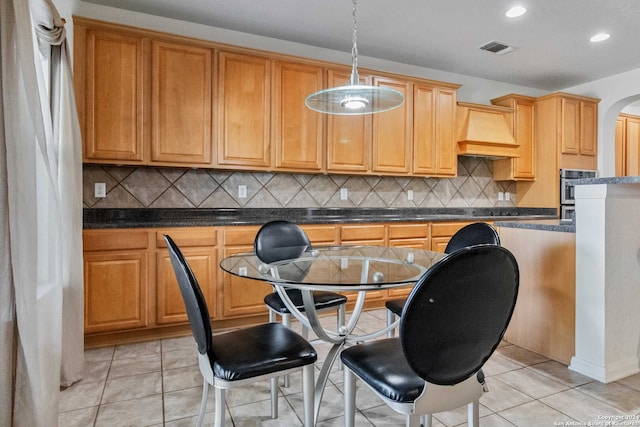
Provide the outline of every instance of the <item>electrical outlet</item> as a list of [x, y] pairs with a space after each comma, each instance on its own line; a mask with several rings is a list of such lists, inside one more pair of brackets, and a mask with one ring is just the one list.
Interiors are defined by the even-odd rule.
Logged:
[[511, 200], [511, 196], [510, 192], [505, 192], [505, 199], [506, 201], [510, 201]]
[[346, 188], [341, 188], [340, 191], [340, 199], [343, 200], [348, 200], [348, 189]]
[[243, 198], [247, 198], [247, 186], [245, 185], [239, 185], [238, 188], [238, 198], [245, 199]]
[[94, 197], [97, 198], [105, 198], [106, 196], [106, 183], [95, 183], [94, 186]]
[[408, 200], [411, 201], [414, 199], [414, 194], [413, 190], [408, 190], [407, 193]]
[[504, 193], [505, 192], [498, 192], [498, 201], [504, 201], [505, 196]]

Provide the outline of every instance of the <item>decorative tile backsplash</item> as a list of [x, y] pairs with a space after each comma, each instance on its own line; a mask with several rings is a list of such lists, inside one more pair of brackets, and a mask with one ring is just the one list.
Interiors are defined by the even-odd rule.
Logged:
[[[92, 208], [270, 208], [276, 207], [293, 208], [368, 207], [378, 208], [391, 207], [515, 207], [515, 183], [511, 181], [497, 182], [492, 180], [492, 161], [484, 158], [458, 157], [458, 176], [454, 178], [388, 177], [347, 175], [336, 175], [224, 171], [219, 170], [83, 165], [83, 207]], [[106, 183], [107, 193], [105, 198], [94, 198], [94, 184], [98, 182]], [[498, 201], [498, 192], [509, 192], [512, 200]], [[238, 194], [240, 185], [246, 186], [246, 198], [240, 198]], [[347, 189], [347, 200], [341, 200], [341, 189]], [[409, 190], [413, 191], [413, 200], [408, 200]]]

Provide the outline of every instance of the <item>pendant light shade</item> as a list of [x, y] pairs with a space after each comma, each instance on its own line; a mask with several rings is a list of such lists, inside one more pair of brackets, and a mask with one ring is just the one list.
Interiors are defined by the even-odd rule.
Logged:
[[312, 94], [306, 98], [305, 103], [308, 108], [321, 113], [341, 115], [355, 115], [370, 114], [387, 111], [402, 105], [405, 97], [399, 92], [389, 88], [359, 84], [359, 79], [357, 67], [357, 32], [356, 9], [356, 0], [353, 0], [353, 37], [352, 60], [352, 70], [349, 85], [326, 89]]

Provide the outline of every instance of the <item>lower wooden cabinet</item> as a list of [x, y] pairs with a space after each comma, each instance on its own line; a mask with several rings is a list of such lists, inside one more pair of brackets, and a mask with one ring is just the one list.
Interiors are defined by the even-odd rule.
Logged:
[[117, 331], [148, 326], [149, 322], [148, 310], [149, 302], [148, 296], [149, 286], [149, 240], [147, 231], [116, 230], [97, 230], [84, 233], [84, 243], [85, 321], [84, 320], [85, 333], [94, 333], [108, 331]]
[[[214, 330], [266, 321], [267, 310], [262, 298], [273, 290], [270, 284], [229, 275], [220, 269], [219, 262], [222, 258], [236, 253], [253, 251], [253, 243], [260, 226], [228, 226], [224, 227], [180, 227], [168, 228], [84, 230], [85, 340], [87, 346], [108, 345], [189, 333], [188, 319], [163, 236], [167, 233], [176, 241], [195, 274], [207, 302]], [[309, 224], [302, 226], [314, 246], [343, 244], [348, 245], [383, 245], [443, 250], [450, 236], [469, 222], [443, 223]], [[367, 293], [367, 307], [381, 307], [387, 299], [409, 295], [410, 287]], [[349, 303], [354, 304], [356, 293], [348, 293]]]

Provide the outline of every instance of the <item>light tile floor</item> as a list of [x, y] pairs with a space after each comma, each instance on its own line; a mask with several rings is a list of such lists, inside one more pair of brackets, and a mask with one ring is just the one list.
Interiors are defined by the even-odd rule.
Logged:
[[[85, 352], [86, 365], [84, 379], [61, 392], [59, 414], [60, 427], [85, 426], [192, 426], [195, 422], [201, 397], [202, 385], [193, 338], [187, 337], [89, 350]], [[603, 384], [569, 370], [563, 365], [547, 358], [504, 342], [484, 367], [490, 392], [481, 397], [480, 424], [484, 427], [584, 425], [640, 426], [640, 374], [609, 384]], [[270, 419], [270, 402], [267, 382], [228, 392], [226, 418], [227, 426], [300, 426], [302, 409], [301, 379], [299, 374], [292, 376], [290, 388], [282, 388], [279, 403], [279, 419]], [[405, 420], [386, 406], [363, 385], [358, 384], [356, 426], [403, 426]], [[324, 393], [318, 426], [343, 426], [342, 373], [335, 365]], [[466, 425], [466, 407], [434, 415], [434, 426], [451, 426]], [[386, 322], [385, 309], [364, 312], [358, 326], [366, 333], [379, 328]], [[204, 425], [213, 425], [214, 403], [211, 389]], [[318, 369], [329, 347], [325, 344], [316, 345], [319, 355]], [[616, 422], [607, 424], [605, 417], [615, 417]]]

